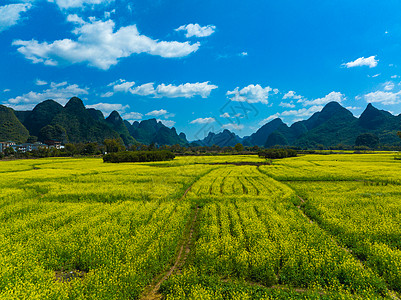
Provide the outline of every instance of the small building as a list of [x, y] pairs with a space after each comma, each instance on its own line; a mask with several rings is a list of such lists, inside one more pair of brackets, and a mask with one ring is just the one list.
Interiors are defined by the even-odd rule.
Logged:
[[57, 140], [45, 140], [44, 144], [45, 143], [49, 148], [55, 148], [59, 150], [64, 148], [64, 146], [63, 146], [61, 141]]
[[0, 142], [0, 152], [4, 152], [5, 149], [9, 147], [17, 145], [16, 144], [16, 143], [12, 141], [7, 141], [3, 142]]

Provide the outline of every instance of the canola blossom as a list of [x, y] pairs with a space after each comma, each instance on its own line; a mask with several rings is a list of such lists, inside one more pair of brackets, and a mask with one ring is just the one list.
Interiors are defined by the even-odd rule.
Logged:
[[185, 245], [179, 268], [168, 278], [162, 281], [159, 292], [165, 299], [394, 299], [401, 291], [401, 227], [399, 222], [401, 215], [401, 188], [400, 163], [389, 153], [374, 154], [308, 155], [272, 161], [272, 165], [263, 165], [267, 161], [252, 155], [225, 156], [179, 157], [167, 162], [106, 164], [97, 158], [60, 158], [6, 161], [0, 161], [0, 299], [147, 299], [147, 290], [171, 268]]

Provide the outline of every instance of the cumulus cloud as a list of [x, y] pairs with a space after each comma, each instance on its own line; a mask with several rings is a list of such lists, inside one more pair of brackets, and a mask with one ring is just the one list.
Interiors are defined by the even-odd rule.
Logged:
[[165, 126], [169, 127], [173, 127], [174, 126], [176, 122], [172, 120], [167, 120], [157, 119], [158, 123], [159, 121], [162, 122]]
[[230, 118], [230, 114], [226, 112], [222, 114], [219, 116], [222, 118]]
[[108, 85], [113, 87], [114, 92], [128, 92], [134, 95], [148, 96], [152, 96], [156, 98], [180, 98], [178, 97], [187, 98], [191, 98], [195, 96], [200, 96], [203, 98], [207, 98], [210, 94], [213, 89], [217, 89], [218, 87], [207, 82], [188, 83], [177, 85], [167, 84], [160, 84], [155, 88], [153, 83], [149, 83], [143, 84], [139, 86], [135, 86], [135, 82], [128, 82], [122, 79], [118, 81]]
[[1, 6], [0, 7], [0, 32], [5, 30], [17, 24], [18, 22], [21, 18], [21, 13], [25, 12], [31, 8], [33, 6], [29, 3], [23, 3], [25, 4], [20, 3], [22, 4], [12, 4]]
[[51, 43], [45, 42], [40, 42], [34, 39], [28, 41], [18, 40], [14, 41], [13, 45], [18, 47], [18, 51], [34, 63], [42, 63], [46, 65], [56, 66], [62, 64], [70, 64], [85, 63], [90, 66], [105, 70], [118, 63], [120, 59], [136, 54], [145, 53], [166, 58], [176, 58], [186, 56], [198, 50], [200, 43], [191, 44], [188, 42], [166, 41], [155, 40], [140, 34], [135, 24], [133, 25], [122, 27], [115, 32], [115, 23], [111, 20], [102, 21], [94, 18], [90, 18], [88, 23], [76, 15], [70, 15], [67, 20], [77, 25], [72, 33], [76, 36], [76, 40], [68, 39], [57, 40]]
[[284, 95], [282, 99], [294, 99], [298, 100], [304, 98], [300, 95], [296, 95], [296, 92], [294, 91], [290, 91], [288, 92]]
[[293, 108], [295, 107], [295, 103], [294, 105], [292, 101], [290, 103], [282, 102], [279, 104], [279, 106], [287, 108]]
[[135, 88], [130, 90], [131, 93], [135, 95], [145, 96], [154, 95], [155, 95], [156, 92], [154, 88], [154, 83], [147, 83], [136, 87]]
[[144, 115], [138, 112], [128, 112], [130, 113], [126, 113], [122, 115], [122, 118], [128, 120], [132, 121], [137, 120], [141, 120], [143, 116]]
[[108, 92], [101, 94], [100, 97], [105, 98], [107, 98], [112, 96], [115, 94], [112, 92]]
[[387, 82], [385, 82], [384, 85], [384, 89], [385, 91], [389, 91], [393, 90], [395, 86], [393, 82], [389, 81]]
[[198, 82], [196, 83], [189, 83], [181, 84], [177, 86], [171, 84], [167, 85], [163, 84], [158, 85], [156, 89], [156, 97], [178, 98], [179, 97], [187, 98], [191, 98], [195, 96], [200, 96], [203, 98], [208, 98], [212, 90], [219, 88], [215, 85], [209, 84], [209, 82]]
[[302, 100], [298, 102], [302, 102], [304, 106], [320, 105], [324, 105], [330, 102], [335, 101], [341, 103], [344, 99], [345, 101], [345, 95], [339, 92], [334, 92], [334, 91], [325, 96], [325, 97], [312, 100]]
[[120, 114], [124, 112], [128, 109], [129, 109], [129, 105], [125, 105], [113, 103], [98, 103], [96, 104], [88, 105], [85, 107], [90, 108], [94, 108], [103, 112], [104, 115], [107, 116], [113, 111], [115, 110], [119, 112]]
[[212, 123], [216, 121], [213, 117], [209, 117], [205, 118], [198, 118], [190, 122], [190, 124], [205, 124]]
[[244, 127], [245, 126], [241, 124], [229, 123], [230, 124], [226, 124], [222, 125], [222, 128], [233, 130], [242, 130]]
[[194, 36], [197, 37], [205, 37], [209, 36], [215, 32], [216, 26], [212, 25], [202, 26], [196, 23], [197, 24], [191, 24], [183, 25], [176, 29], [174, 30], [177, 31], [186, 31], [185, 37], [189, 38]]
[[369, 103], [380, 103], [384, 105], [391, 105], [400, 104], [401, 102], [401, 91], [397, 92], [391, 92], [375, 91], [377, 92], [372, 92], [365, 95], [364, 96], [365, 101]]
[[346, 109], [351, 110], [358, 110], [362, 108], [360, 107], [356, 107], [348, 106], [350, 107], [346, 107]]
[[363, 66], [368, 66], [369, 68], [373, 68], [377, 66], [379, 60], [376, 59], [376, 56], [372, 56], [365, 58], [366, 57], [361, 57], [353, 61], [346, 63], [345, 63], [342, 65], [348, 68]]
[[231, 101], [244, 102], [253, 103], [257, 103], [259, 102], [264, 104], [268, 104], [268, 101], [269, 93], [273, 91], [275, 93], [276, 93], [272, 88], [268, 86], [264, 88], [258, 84], [254, 85], [252, 84], [245, 87], [240, 90], [238, 86], [232, 91], [227, 91], [226, 95], [229, 97]]
[[167, 110], [163, 109], [159, 109], [161, 110], [154, 110], [145, 114], [148, 116], [157, 116], [155, 117], [161, 116], [167, 114]]
[[88, 89], [79, 87], [77, 84], [68, 84], [67, 82], [57, 83], [52, 82], [50, 85], [50, 88], [46, 89], [41, 92], [30, 92], [14, 98], [9, 99], [5, 104], [17, 110], [31, 109], [37, 104], [47, 99], [52, 99], [64, 105], [71, 97], [77, 96], [88, 95]]
[[130, 91], [130, 90], [135, 84], [135, 82], [126, 82], [125, 80], [121, 80], [120, 78], [120, 83], [113, 85], [113, 88], [114, 92], [126, 92]]
[[302, 108], [297, 110], [293, 110], [283, 111], [284, 112], [274, 114], [263, 120], [259, 122], [259, 125], [263, 125], [272, 120], [276, 118], [283, 117], [287, 117], [294, 116], [298, 119], [295, 120], [303, 120], [308, 117], [309, 117], [313, 114], [322, 110], [324, 106], [320, 105], [316, 105], [308, 108]]
[[48, 2], [56, 3], [61, 9], [81, 8], [85, 7], [86, 6], [90, 6], [102, 4], [108, 4], [112, 2], [114, 2], [114, 0], [48, 0]]
[[276, 113], [276, 114], [271, 115], [267, 118], [266, 118], [259, 122], [259, 125], [263, 125], [272, 120], [280, 117], [280, 113]]
[[318, 105], [314, 106], [312, 106], [308, 108], [304, 108], [297, 110], [295, 110], [285, 111], [280, 114], [282, 116], [291, 116], [304, 117], [308, 117], [312, 115], [314, 113], [322, 110], [324, 106]]
[[39, 79], [36, 79], [35, 84], [39, 86], [45, 85], [49, 84], [47, 82]]

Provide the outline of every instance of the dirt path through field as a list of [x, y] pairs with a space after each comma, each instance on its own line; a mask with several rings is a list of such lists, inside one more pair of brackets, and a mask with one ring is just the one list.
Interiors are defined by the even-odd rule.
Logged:
[[[153, 285], [146, 289], [145, 294], [140, 298], [143, 300], [149, 300], [162, 299], [162, 295], [158, 292], [162, 283], [166, 280], [174, 273], [180, 270], [185, 263], [189, 255], [191, 248], [192, 244], [192, 238], [200, 207], [195, 208], [195, 213], [191, 221], [190, 228], [185, 238], [183, 243], [180, 248], [178, 255], [173, 266], [168, 270], [166, 274]], [[183, 197], [184, 198], [186, 193], [191, 188], [188, 188]]]

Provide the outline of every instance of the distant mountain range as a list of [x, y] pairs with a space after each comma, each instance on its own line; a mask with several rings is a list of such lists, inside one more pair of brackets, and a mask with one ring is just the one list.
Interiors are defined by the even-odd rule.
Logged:
[[401, 131], [401, 115], [395, 116], [388, 112], [375, 108], [372, 104], [368, 104], [365, 110], [359, 118], [354, 117], [352, 113], [336, 102], [330, 102], [321, 111], [314, 114], [306, 120], [296, 122], [290, 126], [286, 125], [281, 119], [277, 118], [265, 124], [254, 133], [248, 137], [241, 138], [227, 130], [217, 134], [211, 132], [206, 138], [193, 142], [196, 144], [208, 146], [215, 144], [221, 146], [232, 146], [239, 142], [246, 146], [260, 146], [269, 148], [275, 146], [292, 146], [304, 148], [316, 148], [322, 145], [325, 147], [335, 147], [341, 144], [351, 146], [355, 145], [356, 138], [360, 135], [366, 133], [370, 133], [378, 137], [381, 144], [390, 145], [400, 145], [400, 140], [397, 135], [397, 131]]
[[175, 128], [169, 128], [154, 119], [144, 120], [140, 122], [136, 121], [132, 123], [122, 119], [118, 112], [114, 110], [106, 119], [101, 111], [91, 108], [86, 108], [80, 98], [72, 97], [64, 107], [53, 100], [47, 100], [36, 105], [32, 111], [16, 111], [0, 104], [0, 141], [11, 140], [20, 143], [24, 142], [31, 136], [37, 137], [39, 141], [52, 140], [59, 140], [64, 143], [91, 142], [101, 143], [107, 138], [120, 138], [127, 146], [139, 143], [148, 144], [155, 143], [161, 145], [176, 145], [211, 146], [216, 145], [221, 147], [230, 146], [241, 143], [245, 146], [255, 146], [270, 147], [278, 145], [283, 146], [294, 146], [303, 148], [330, 147], [334, 147], [341, 144], [350, 146], [354, 145], [357, 138], [360, 134], [370, 133], [378, 137], [381, 144], [390, 145], [400, 145], [400, 140], [396, 133], [401, 130], [401, 115], [395, 116], [386, 111], [380, 110], [369, 104], [359, 118], [354, 117], [352, 113], [336, 102], [330, 102], [321, 111], [314, 114], [308, 119], [294, 123], [290, 126], [286, 125], [281, 119], [277, 118], [265, 124], [254, 133], [242, 138], [226, 129], [219, 133], [210, 132], [204, 139], [189, 143], [184, 133], [178, 134]]
[[32, 111], [14, 111], [13, 109], [0, 105], [0, 141], [5, 141], [9, 140], [21, 143], [26, 141], [29, 136], [37, 137], [39, 141], [54, 140], [61, 140], [63, 143], [94, 142], [102, 143], [105, 139], [121, 138], [125, 145], [131, 145], [139, 143], [138, 142], [146, 144], [157, 143], [161, 145], [172, 145], [176, 144], [185, 145], [189, 144], [184, 133], [178, 135], [175, 128], [169, 128], [154, 119], [131, 123], [123, 120], [117, 111], [114, 111], [105, 119], [102, 111], [91, 108], [87, 109], [80, 98], [72, 97], [64, 107], [58, 103], [52, 100], [47, 100], [36, 105]]

